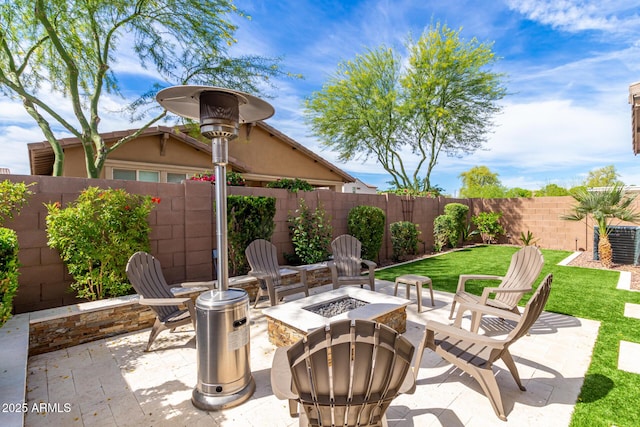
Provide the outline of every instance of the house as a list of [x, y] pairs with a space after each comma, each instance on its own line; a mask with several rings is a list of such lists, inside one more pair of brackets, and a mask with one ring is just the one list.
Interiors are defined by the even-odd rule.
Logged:
[[634, 154], [637, 155], [640, 151], [640, 82], [630, 84], [629, 91], [629, 102], [631, 105], [632, 127], [632, 145]]
[[377, 187], [367, 184], [360, 180], [361, 179], [355, 178], [357, 179], [353, 182], [346, 183], [343, 185], [342, 192], [347, 193], [374, 194], [377, 194]]
[[[229, 142], [229, 169], [242, 174], [248, 186], [262, 187], [281, 178], [297, 178], [305, 180], [315, 187], [321, 187], [340, 192], [344, 183], [355, 182], [355, 178], [263, 121], [251, 124], [242, 124], [237, 138]], [[156, 126], [144, 130], [138, 138], [128, 142], [109, 154], [99, 178], [160, 182], [179, 182], [197, 173], [213, 169], [210, 144], [205, 143], [182, 132], [183, 128]], [[86, 177], [84, 150], [78, 138], [66, 138], [60, 140], [65, 156], [63, 176]], [[28, 143], [29, 158], [32, 175], [52, 175], [54, 155], [49, 142]], [[104, 141], [110, 144], [137, 130], [133, 129], [102, 134]]]

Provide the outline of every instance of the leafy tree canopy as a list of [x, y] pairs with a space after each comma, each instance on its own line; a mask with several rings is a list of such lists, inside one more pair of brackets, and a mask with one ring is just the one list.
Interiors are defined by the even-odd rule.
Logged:
[[462, 181], [462, 186], [460, 190], [460, 196], [470, 198], [498, 198], [505, 197], [507, 189], [502, 184], [498, 177], [498, 173], [491, 172], [489, 168], [485, 166], [475, 166], [459, 175]]
[[585, 186], [588, 188], [606, 187], [610, 187], [624, 183], [619, 179], [619, 175], [614, 165], [609, 165], [604, 167], [595, 169], [589, 172], [583, 184]]
[[461, 40], [459, 31], [452, 30], [445, 25], [431, 25], [418, 40], [406, 39], [406, 62], [400, 52], [386, 46], [370, 49], [351, 60], [342, 62], [320, 91], [313, 93], [305, 102], [305, 115], [314, 133], [324, 140], [325, 145], [338, 151], [341, 160], [374, 158], [392, 177], [392, 185], [396, 188], [424, 191], [432, 188], [430, 177], [440, 154], [459, 156], [475, 152], [486, 140], [486, 135], [493, 125], [492, 117], [501, 110], [498, 103], [507, 93], [501, 82], [503, 75], [490, 70], [496, 59], [491, 44]]
[[566, 189], [557, 185], [557, 184], [550, 183], [543, 187], [539, 190], [534, 193], [534, 197], [557, 196], [565, 196], [570, 195], [570, 192]]
[[[0, 5], [0, 93], [21, 100], [26, 110], [36, 122], [55, 152], [54, 176], [62, 173], [64, 155], [56, 135], [60, 132], [69, 133], [81, 140], [85, 151], [88, 177], [98, 177], [108, 154], [165, 116], [153, 99], [160, 86], [183, 84], [218, 85], [256, 93], [275, 76], [282, 75], [278, 60], [255, 56], [231, 57], [227, 49], [235, 43], [232, 16], [247, 17], [230, 0], [115, 0], [105, 1], [81, 0], [70, 2], [63, 0], [14, 0]], [[125, 137], [108, 147], [99, 135], [102, 94], [121, 95], [120, 75], [114, 65], [129, 56], [139, 66], [157, 74], [160, 83], [141, 90], [140, 97], [126, 109], [132, 120], [147, 120], [137, 133]], [[123, 74], [130, 71], [120, 64]]]

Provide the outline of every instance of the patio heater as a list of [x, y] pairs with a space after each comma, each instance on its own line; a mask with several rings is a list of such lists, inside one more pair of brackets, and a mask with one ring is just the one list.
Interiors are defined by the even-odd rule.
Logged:
[[239, 123], [250, 123], [271, 117], [274, 113], [273, 107], [265, 101], [245, 93], [219, 87], [186, 85], [162, 89], [155, 98], [166, 110], [183, 117], [199, 121], [201, 134], [212, 141], [212, 159], [215, 174], [216, 240], [218, 257], [217, 270], [218, 289], [203, 293], [196, 299], [196, 342], [198, 362], [198, 381], [192, 395], [192, 402], [197, 408], [205, 410], [218, 410], [239, 405], [251, 397], [255, 389], [255, 382], [250, 371], [249, 300], [246, 290], [228, 289], [227, 203], [226, 166], [228, 162], [228, 142], [238, 136]]

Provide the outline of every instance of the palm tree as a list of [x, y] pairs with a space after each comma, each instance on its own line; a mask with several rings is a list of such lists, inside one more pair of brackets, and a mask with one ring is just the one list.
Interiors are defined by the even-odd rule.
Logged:
[[572, 195], [578, 203], [573, 208], [572, 213], [561, 216], [562, 219], [574, 221], [580, 221], [586, 218], [590, 215], [598, 227], [599, 238], [598, 249], [599, 258], [604, 267], [609, 268], [612, 266], [612, 250], [608, 235], [610, 231], [608, 227], [611, 220], [616, 219], [627, 222], [636, 223], [640, 221], [640, 215], [631, 205], [636, 197], [627, 195], [623, 184], [617, 184], [611, 187], [596, 191], [580, 188], [574, 191]]

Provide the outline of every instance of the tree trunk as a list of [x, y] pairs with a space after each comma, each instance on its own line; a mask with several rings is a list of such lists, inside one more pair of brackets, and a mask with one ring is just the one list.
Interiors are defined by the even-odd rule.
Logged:
[[599, 258], [602, 264], [605, 268], [609, 268], [613, 265], [612, 256], [612, 249], [611, 244], [608, 238], [608, 236], [604, 235], [600, 235], [598, 245], [598, 252]]

